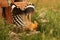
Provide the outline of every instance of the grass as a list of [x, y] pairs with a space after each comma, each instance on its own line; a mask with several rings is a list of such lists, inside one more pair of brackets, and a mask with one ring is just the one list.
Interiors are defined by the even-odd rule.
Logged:
[[10, 30], [11, 30], [13, 25], [7, 24], [6, 23], [4, 19], [2, 18], [0, 18], [0, 40], [8, 40], [7, 37], [8, 39], [8, 34]]
[[[37, 21], [39, 25], [38, 24], [38, 29], [36, 29], [40, 31], [40, 33], [36, 34], [34, 34], [27, 36], [25, 32], [21, 34], [22, 36], [19, 35], [20, 39], [21, 40], [60, 40], [60, 0], [57, 0], [57, 3], [56, 1], [54, 2], [55, 1], [50, 1], [50, 5], [48, 1], [46, 4], [45, 0], [43, 3], [42, 0], [37, 0], [39, 1], [35, 0], [37, 1], [31, 0], [33, 1], [29, 0], [34, 3], [36, 8], [35, 10], [35, 14], [32, 15], [32, 23], [35, 19]], [[8, 36], [9, 31], [12, 29], [13, 28], [10, 28], [14, 26], [10, 24], [6, 24], [4, 20], [0, 18], [0, 40], [8, 40], [9, 37]], [[11, 40], [10, 38], [9, 40]]]

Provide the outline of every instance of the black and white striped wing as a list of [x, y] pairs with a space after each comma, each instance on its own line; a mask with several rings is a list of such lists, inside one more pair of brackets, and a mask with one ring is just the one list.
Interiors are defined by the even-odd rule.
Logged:
[[20, 15], [17, 15], [13, 16], [14, 25], [15, 24], [20, 27], [24, 26], [24, 25], [23, 21]]

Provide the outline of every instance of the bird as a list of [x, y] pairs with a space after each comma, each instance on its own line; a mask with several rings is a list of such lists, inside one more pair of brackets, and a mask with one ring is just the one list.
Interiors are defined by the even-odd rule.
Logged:
[[[33, 24], [32, 21], [30, 25], [25, 27], [24, 21], [23, 20], [21, 16], [19, 15], [23, 14], [21, 15], [26, 14], [27, 16], [27, 18], [31, 16], [29, 16], [33, 11], [34, 13], [35, 8], [34, 4], [30, 3], [32, 4], [27, 4], [29, 5], [25, 6], [24, 10], [22, 10], [19, 8], [14, 4], [12, 4], [11, 9], [12, 14], [13, 13], [12, 17], [13, 15], [13, 20], [14, 24], [15, 24], [20, 27], [24, 27], [26, 31], [28, 28], [30, 31], [34, 31], [37, 27], [38, 24], [35, 20]], [[30, 17], [30, 19], [31, 19], [31, 18]]]

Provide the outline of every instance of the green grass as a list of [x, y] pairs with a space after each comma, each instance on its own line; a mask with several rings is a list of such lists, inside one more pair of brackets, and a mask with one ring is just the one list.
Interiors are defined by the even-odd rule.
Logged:
[[[32, 16], [32, 21], [35, 20], [39, 23], [38, 29], [41, 32], [41, 34], [39, 34], [40, 36], [33, 36], [38, 39], [37, 40], [60, 40], [59, 36], [60, 37], [60, 12], [59, 11], [56, 12], [56, 11], [53, 10], [53, 9], [49, 9], [49, 10], [47, 10], [46, 12], [44, 11], [42, 13], [40, 12], [40, 14], [43, 14], [44, 13], [43, 17], [39, 16], [39, 13], [36, 16], [34, 15], [34, 16]], [[45, 19], [47, 22], [43, 22]], [[40, 20], [43, 19], [43, 21]], [[39, 38], [40, 37], [40, 39]], [[44, 15], [45, 15], [45, 16]], [[38, 16], [39, 16], [39, 17]], [[37, 37], [38, 37], [38, 38]], [[34, 40], [35, 40], [35, 39]]]
[[10, 30], [11, 30], [13, 25], [7, 24], [6, 23], [4, 19], [2, 18], [0, 18], [0, 40], [8, 40], [8, 34]]

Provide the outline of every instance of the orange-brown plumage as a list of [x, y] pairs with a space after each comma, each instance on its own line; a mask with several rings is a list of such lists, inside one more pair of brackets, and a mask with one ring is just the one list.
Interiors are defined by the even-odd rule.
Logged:
[[33, 24], [32, 22], [28, 27], [25, 28], [28, 29], [31, 31], [35, 31], [38, 26], [38, 24], [35, 20]]

